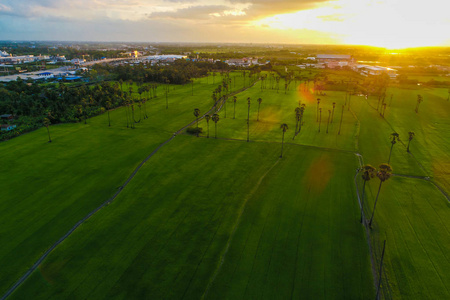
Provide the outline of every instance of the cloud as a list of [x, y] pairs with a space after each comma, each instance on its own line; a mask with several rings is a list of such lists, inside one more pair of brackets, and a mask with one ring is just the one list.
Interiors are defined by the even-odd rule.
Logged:
[[329, 0], [281, 0], [277, 1], [269, 0], [229, 0], [231, 4], [244, 4], [249, 7], [245, 10], [247, 17], [252, 20], [259, 19], [275, 15], [295, 12], [300, 10], [304, 10], [313, 8], [322, 3], [329, 2]]
[[149, 14], [149, 18], [154, 19], [162, 18], [179, 19], [201, 20], [210, 19], [215, 15], [219, 15], [231, 8], [223, 5], [200, 5], [198, 6], [192, 6], [185, 8], [180, 9], [173, 11], [157, 12]]

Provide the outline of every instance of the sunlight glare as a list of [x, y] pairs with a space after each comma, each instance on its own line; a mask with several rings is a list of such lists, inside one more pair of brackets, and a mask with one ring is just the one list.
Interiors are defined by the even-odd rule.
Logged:
[[307, 29], [327, 32], [332, 35], [341, 36], [341, 43], [378, 46], [392, 49], [409, 47], [428, 46], [434, 46], [448, 43], [448, 32], [450, 32], [450, 22], [445, 9], [439, 10], [440, 0], [430, 0], [425, 4], [407, 0], [374, 1], [370, 0], [336, 0], [327, 2], [312, 9], [289, 14], [272, 16], [255, 22], [255, 25], [264, 26], [282, 30], [293, 30]]

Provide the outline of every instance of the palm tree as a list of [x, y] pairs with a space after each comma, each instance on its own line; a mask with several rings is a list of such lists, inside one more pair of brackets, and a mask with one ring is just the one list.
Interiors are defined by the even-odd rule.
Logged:
[[392, 167], [388, 164], [381, 164], [379, 167], [379, 169], [376, 175], [380, 180], [380, 183], [373, 209], [371, 218], [369, 223], [369, 227], [371, 228], [375, 210], [381, 187], [382, 183], [390, 178], [392, 174]]
[[283, 152], [284, 137], [285, 133], [288, 129], [288, 125], [284, 123], [282, 124], [281, 124], [280, 128], [281, 128], [283, 133], [282, 136], [282, 140], [281, 153], [280, 158], [282, 158]]
[[295, 138], [295, 134], [297, 133], [300, 120], [301, 109], [300, 107], [296, 107], [295, 109], [296, 119], [296, 127], [294, 135], [294, 136], [293, 140]]
[[419, 111], [419, 106], [422, 101], [423, 101], [423, 97], [419, 94], [418, 96], [417, 94], [417, 104], [415, 110], [416, 113], [420, 112]]
[[316, 122], [320, 121], [319, 120], [319, 108], [320, 100], [322, 99], [318, 98], [317, 101], [317, 105], [316, 118]]
[[121, 91], [123, 91], [122, 87], [123, 85], [123, 80], [121, 79], [119, 79], [119, 83]]
[[341, 116], [340, 124], [339, 128], [338, 135], [340, 135], [341, 129], [343, 118], [343, 114], [345, 105], [342, 105], [342, 109]]
[[320, 133], [321, 118], [321, 114], [322, 108], [319, 108], [319, 127], [318, 132]]
[[409, 132], [408, 133], [409, 137], [408, 141], [407, 152], [411, 152], [409, 150], [410, 143], [413, 138], [414, 138], [415, 134], [415, 133], [411, 131]]
[[247, 130], [248, 128], [247, 133], [248, 133], [247, 136], [247, 142], [249, 142], [249, 113], [251, 102], [251, 101], [250, 97], [247, 98], [248, 104], [248, 111], [247, 126]]
[[367, 181], [368, 181], [375, 176], [376, 172], [376, 169], [372, 166], [368, 164], [366, 165], [364, 165], [360, 170], [361, 173], [362, 171], [362, 178], [364, 182], [363, 185], [362, 193], [361, 206], [361, 217], [360, 221], [362, 224], [363, 218], [364, 207], [365, 187]]
[[300, 109], [300, 113], [299, 126], [297, 134], [300, 133], [303, 123], [303, 119], [304, 113], [306, 106], [306, 104], [301, 104]]
[[211, 117], [208, 113], [206, 116], [205, 114], [205, 118], [207, 122], [207, 138], [209, 138], [209, 121]]
[[110, 121], [110, 109], [112, 105], [110, 100], [109, 98], [106, 102], [106, 107], [108, 111], [108, 117], [109, 127], [111, 126]]
[[129, 128], [129, 124], [128, 109], [128, 99], [126, 95], [125, 94], [125, 99], [124, 97], [123, 101], [125, 108], [126, 116], [127, 124], [127, 128]]
[[235, 107], [237, 99], [237, 97], [235, 96], [233, 96], [234, 110], [233, 120], [234, 118], [235, 120]]
[[43, 125], [47, 128], [49, 141], [48, 141], [49, 143], [52, 142], [50, 135], [49, 128], [50, 124], [50, 120], [48, 118], [44, 118], [43, 121]]
[[138, 105], [137, 103], [139, 110], [139, 120], [138, 122], [142, 121], [141, 120], [142, 114], [141, 110], [142, 112], [142, 107], [141, 109], [142, 105], [142, 101], [138, 101]]
[[330, 122], [331, 114], [331, 110], [328, 110], [329, 114], [328, 118], [327, 125], [326, 133], [328, 133], [328, 130]]
[[389, 165], [390, 161], [390, 160], [393, 147], [399, 139], [399, 134], [395, 132], [394, 132], [390, 135], [391, 142], [391, 146], [388, 162]]
[[197, 108], [195, 108], [194, 111], [194, 116], [196, 117], [197, 131], [196, 130], [197, 134], [197, 137], [199, 137], [198, 122], [198, 118], [200, 114], [200, 110]]
[[170, 81], [168, 79], [165, 81], [166, 83], [165, 95], [166, 99], [166, 109], [168, 109], [168, 97], [169, 85]]
[[215, 139], [217, 139], [217, 123], [219, 120], [219, 115], [215, 113], [214, 115], [213, 113], [212, 119], [215, 123]]
[[334, 112], [336, 104], [334, 101], [332, 104], [333, 108], [332, 111], [331, 122], [329, 123], [332, 123], [334, 118]]
[[144, 98], [142, 101], [144, 108], [144, 119], [148, 119], [148, 117], [146, 107], [146, 102], [148, 99], [149, 98]]
[[259, 121], [259, 117], [260, 105], [262, 101], [262, 99], [260, 98], [257, 99], [258, 103], [258, 110], [257, 117], [257, 121]]

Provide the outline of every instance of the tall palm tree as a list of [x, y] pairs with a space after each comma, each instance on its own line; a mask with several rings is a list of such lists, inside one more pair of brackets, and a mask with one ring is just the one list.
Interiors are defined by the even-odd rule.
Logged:
[[257, 121], [259, 121], [259, 115], [260, 107], [262, 100], [263, 99], [259, 98], [257, 99], [258, 103], [258, 108], [257, 117]]
[[332, 111], [331, 122], [329, 123], [332, 123], [334, 118], [334, 112], [336, 104], [334, 101], [332, 104], [333, 108]]
[[307, 105], [303, 103], [302, 105], [301, 103], [300, 109], [300, 113], [299, 126], [297, 134], [300, 133], [303, 123], [303, 119], [304, 113], [306, 106]]
[[219, 120], [219, 115], [215, 113], [214, 115], [213, 113], [212, 119], [215, 123], [215, 139], [217, 139], [217, 123]]
[[418, 96], [417, 94], [417, 102], [415, 110], [416, 113], [420, 112], [419, 111], [419, 106], [422, 101], [423, 101], [423, 97], [419, 94]]
[[340, 123], [338, 134], [339, 135], [340, 135], [341, 129], [343, 118], [343, 114], [345, 105], [342, 105], [342, 109]]
[[146, 102], [148, 99], [149, 98], [144, 98], [142, 101], [144, 109], [144, 119], [148, 119], [148, 117], [146, 107]]
[[128, 109], [129, 105], [128, 107], [129, 102], [127, 97], [126, 94], [123, 100], [123, 101], [125, 108], [126, 116], [127, 124], [127, 128], [129, 128], [129, 124]]
[[211, 118], [212, 117], [208, 114], [204, 116], [206, 117], [205, 118], [207, 122], [207, 138], [209, 138], [209, 121]]
[[295, 138], [295, 134], [297, 133], [299, 125], [300, 119], [301, 109], [300, 107], [296, 107], [295, 109], [296, 121], [296, 126], [293, 140]]
[[319, 97], [317, 100], [317, 105], [316, 118], [316, 122], [320, 121], [319, 120], [319, 107], [321, 99]]
[[380, 180], [380, 183], [373, 209], [371, 217], [369, 224], [370, 229], [371, 228], [375, 210], [379, 195], [382, 183], [389, 179], [392, 175], [392, 167], [388, 164], [381, 164], [376, 175]]
[[234, 118], [235, 120], [235, 107], [237, 99], [237, 97], [235, 96], [233, 96], [234, 110], [233, 120]]
[[321, 120], [321, 114], [322, 108], [319, 108], [319, 126], [318, 131], [320, 134]]
[[250, 97], [247, 98], [248, 104], [248, 111], [247, 126], [247, 142], [249, 142], [249, 113], [250, 109], [251, 101]]
[[283, 151], [284, 137], [285, 133], [288, 129], [288, 125], [284, 123], [282, 125], [281, 123], [280, 129], [282, 129], [283, 135], [282, 133], [282, 138], [281, 153], [280, 157], [281, 159], [283, 155]]
[[197, 134], [197, 137], [199, 137], [198, 122], [198, 118], [200, 115], [200, 109], [196, 108], [194, 110], [194, 115], [196, 118], [197, 132], [196, 130]]
[[394, 132], [390, 135], [391, 142], [391, 146], [388, 162], [389, 165], [390, 161], [390, 160], [393, 147], [399, 139], [399, 134], [395, 132]]
[[50, 122], [51, 121], [47, 118], [44, 118], [43, 120], [43, 124], [47, 129], [49, 141], [48, 141], [49, 143], [52, 142], [49, 130]]
[[365, 186], [367, 181], [368, 181], [376, 175], [376, 169], [372, 166], [368, 164], [361, 167], [360, 171], [362, 174], [363, 184], [361, 204], [361, 216], [360, 223], [364, 222], [363, 221], [364, 204], [365, 190]]
[[414, 138], [415, 134], [415, 133], [411, 131], [409, 132], [408, 133], [409, 137], [408, 141], [407, 152], [411, 152], [409, 150], [410, 143], [413, 138]]
[[326, 133], [328, 133], [329, 123], [330, 125], [331, 114], [331, 110], [328, 110], [329, 114], [328, 118], [327, 125]]
[[121, 79], [119, 79], [119, 83], [121, 91], [123, 91], [122, 87], [123, 85], [123, 80]]

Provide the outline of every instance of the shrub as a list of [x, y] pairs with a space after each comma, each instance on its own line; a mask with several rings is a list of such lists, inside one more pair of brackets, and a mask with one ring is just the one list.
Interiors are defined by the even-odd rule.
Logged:
[[201, 127], [197, 128], [198, 127], [188, 127], [186, 131], [188, 131], [186, 132], [193, 135], [197, 135], [197, 133], [199, 134], [203, 132]]

